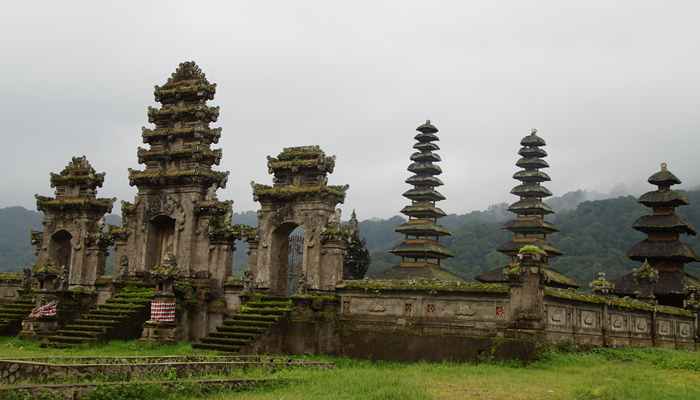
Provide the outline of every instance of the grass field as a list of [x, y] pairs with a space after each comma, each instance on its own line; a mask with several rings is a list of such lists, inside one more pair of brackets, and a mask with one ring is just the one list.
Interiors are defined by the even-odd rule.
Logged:
[[[575, 399], [579, 400], [648, 399], [700, 399], [700, 353], [658, 349], [601, 349], [586, 353], [548, 352], [541, 360], [526, 366], [515, 363], [491, 363], [469, 364], [443, 363], [419, 363], [407, 364], [363, 361], [324, 357], [313, 358], [336, 362], [337, 366], [334, 370], [293, 369], [276, 372], [274, 377], [293, 379], [294, 384], [236, 393], [231, 392], [205, 397], [209, 400], [239, 399], [243, 400], [344, 399], [380, 400], [459, 399]], [[186, 344], [171, 346], [146, 346], [132, 342], [113, 342], [105, 346], [64, 350], [50, 350], [39, 348], [36, 344], [12, 339], [0, 339], [0, 357], [63, 355], [105, 356], [197, 354]], [[183, 400], [192, 396], [176, 396], [170, 398]], [[260, 371], [251, 371], [251, 375], [260, 376]]]

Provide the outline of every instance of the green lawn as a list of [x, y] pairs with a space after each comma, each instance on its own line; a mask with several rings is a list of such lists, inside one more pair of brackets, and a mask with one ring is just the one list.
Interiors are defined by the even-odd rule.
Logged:
[[[461, 364], [453, 363], [419, 363], [407, 364], [363, 361], [324, 357], [313, 358], [337, 362], [337, 368], [332, 370], [295, 369], [276, 372], [275, 377], [292, 379], [295, 383], [277, 387], [264, 388], [249, 392], [226, 393], [205, 397], [209, 400], [239, 399], [243, 400], [344, 399], [382, 400], [453, 399], [576, 399], [580, 400], [645, 399], [700, 399], [700, 352], [692, 352], [656, 349], [602, 349], [586, 353], [547, 353], [542, 360], [526, 366], [500, 363]], [[66, 350], [42, 349], [32, 343], [10, 339], [0, 339], [0, 357], [64, 355], [104, 356], [198, 354], [187, 344], [171, 346], [146, 346], [133, 342], [114, 342], [104, 346]], [[182, 400], [193, 397], [189, 395], [171, 398]], [[260, 371], [251, 371], [251, 376], [260, 377]]]

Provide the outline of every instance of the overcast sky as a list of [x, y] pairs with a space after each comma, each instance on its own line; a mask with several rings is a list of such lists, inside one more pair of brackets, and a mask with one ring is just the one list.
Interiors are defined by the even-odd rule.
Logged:
[[221, 106], [220, 120], [212, 126], [222, 126], [223, 170], [231, 171], [228, 187], [219, 193], [219, 199], [234, 199], [236, 211], [256, 209], [249, 182], [269, 183], [265, 155], [276, 155], [285, 146], [317, 144], [338, 159], [329, 183], [350, 185], [345, 211], [356, 207], [361, 218], [394, 216], [408, 201], [400, 196], [408, 187], [405, 181], [416, 127], [429, 117], [439, 129], [446, 211], [460, 213], [515, 199], [507, 193], [512, 187], [519, 140], [534, 126], [547, 141], [552, 182], [547, 185], [556, 195], [581, 188], [606, 192], [622, 182], [637, 191], [664, 160], [688, 188], [700, 184], [700, 2], [694, 1], [358, 1], [63, 1], [25, 1], [5, 2], [0, 13], [0, 171], [0, 206], [20, 205], [34, 209], [34, 193], [50, 195], [49, 172], [61, 170], [72, 156], [86, 154], [97, 170], [108, 173], [100, 195], [132, 201], [136, 190], [128, 185], [127, 168], [137, 168], [136, 147], [141, 144], [141, 127], [147, 125], [146, 106], [154, 106], [153, 85], [162, 85], [180, 62], [193, 59], [218, 87], [213, 105]]

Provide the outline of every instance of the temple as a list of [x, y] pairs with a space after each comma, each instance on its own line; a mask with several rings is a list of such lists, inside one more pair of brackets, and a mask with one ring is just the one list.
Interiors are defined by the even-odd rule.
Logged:
[[[638, 269], [610, 283], [602, 273], [590, 284], [593, 293], [578, 291], [576, 282], [549, 266], [551, 258], [563, 255], [548, 239], [558, 230], [545, 218], [554, 211], [542, 201], [552, 193], [541, 184], [548, 181], [545, 142], [534, 130], [522, 140], [514, 178], [521, 182], [510, 192], [519, 198], [508, 208], [516, 217], [504, 226], [513, 237], [497, 250], [509, 257], [509, 263], [470, 282], [449, 272], [444, 263], [454, 255], [446, 245], [450, 232], [438, 222], [446, 213], [436, 205], [445, 198], [436, 188], [442, 185], [437, 129], [429, 120], [418, 127], [407, 181], [412, 187], [402, 195], [411, 202], [400, 211], [408, 218], [395, 229], [404, 238], [390, 252], [401, 260], [373, 280], [365, 277], [370, 259], [355, 212], [344, 222], [339, 207], [346, 201], [349, 185], [329, 185], [337, 160], [317, 145], [286, 147], [256, 167], [272, 176], [269, 184], [251, 182], [252, 197], [259, 205], [255, 227], [233, 223], [233, 201], [220, 199], [217, 192], [225, 187], [230, 174], [215, 169], [224, 154], [213, 147], [221, 136], [221, 128], [209, 126], [218, 120], [219, 108], [209, 105], [218, 89], [194, 62], [183, 62], [154, 94], [159, 107], [147, 109], [151, 127], [141, 130], [145, 147], [137, 150], [141, 170], [129, 170], [129, 183], [138, 190], [133, 202], [121, 202], [122, 225], [112, 226], [103, 223], [115, 200], [96, 197], [105, 179], [84, 157], [76, 157], [59, 173], [50, 175], [55, 197], [37, 196], [37, 209], [44, 213], [43, 231], [30, 232], [37, 261], [21, 273], [0, 275], [0, 333], [40, 341], [43, 346], [63, 347], [117, 340], [169, 343], [191, 341], [194, 347], [214, 351], [248, 354], [325, 354], [372, 359], [403, 360], [478, 360], [488, 358], [532, 360], [547, 345], [663, 347], [697, 349], [700, 338], [697, 322], [700, 310], [700, 280], [685, 272], [684, 264], [698, 260], [691, 248], [679, 240], [681, 234], [695, 234], [695, 230], [674, 212], [677, 206], [688, 204], [686, 196], [670, 187], [681, 182], [665, 166], [648, 180], [659, 188], [638, 199], [654, 212], [637, 220], [633, 227], [649, 236], [631, 249], [628, 257], [642, 264]], [[235, 241], [246, 241], [247, 263], [234, 267]], [[115, 264], [111, 273], [105, 266], [110, 250]], [[235, 179], [244, 179], [252, 171], [241, 169]]]
[[[536, 246], [546, 253], [544, 260], [545, 264], [543, 271], [546, 281], [549, 286], [564, 288], [574, 288], [578, 287], [575, 281], [548, 266], [548, 259], [562, 255], [558, 249], [548, 242], [547, 236], [558, 231], [555, 226], [545, 220], [545, 216], [555, 212], [542, 199], [553, 195], [542, 183], [551, 180], [550, 176], [541, 170], [550, 166], [544, 159], [548, 154], [543, 148], [546, 144], [545, 140], [537, 135], [537, 130], [533, 129], [529, 135], [524, 137], [520, 142], [521, 148], [518, 153], [521, 157], [515, 164], [521, 169], [514, 174], [513, 178], [522, 182], [511, 190], [511, 194], [518, 196], [520, 200], [510, 205], [509, 210], [516, 214], [516, 218], [506, 223], [503, 228], [513, 233], [512, 239], [501, 246], [498, 251], [508, 256], [511, 260], [518, 256], [521, 249], [527, 245]], [[506, 268], [500, 268], [481, 274], [476, 279], [482, 282], [507, 282], [507, 277], [505, 273]]]
[[661, 169], [647, 179], [650, 184], [657, 186], [657, 190], [645, 193], [637, 200], [643, 205], [652, 209], [654, 213], [638, 218], [633, 225], [634, 229], [647, 235], [647, 238], [637, 243], [628, 251], [627, 256], [632, 260], [643, 263], [640, 268], [614, 281], [614, 291], [617, 295], [639, 297], [659, 302], [659, 304], [682, 307], [689, 294], [700, 290], [700, 280], [686, 272], [684, 267], [686, 263], [698, 261], [698, 257], [692, 248], [680, 240], [680, 235], [696, 235], [696, 229], [675, 213], [675, 207], [688, 205], [688, 199], [684, 193], [671, 189], [672, 186], [682, 183], [668, 168], [666, 163], [661, 163]]
[[402, 209], [401, 213], [408, 217], [408, 221], [396, 228], [396, 232], [404, 235], [405, 239], [389, 252], [402, 258], [400, 264], [383, 273], [380, 278], [389, 279], [413, 279], [418, 278], [456, 280], [462, 279], [441, 268], [441, 261], [454, 255], [440, 240], [441, 237], [450, 235], [449, 231], [437, 223], [438, 218], [445, 216], [445, 212], [436, 206], [436, 202], [446, 199], [435, 188], [444, 184], [438, 177], [442, 172], [441, 168], [434, 163], [442, 161], [440, 157], [435, 151], [439, 150], [439, 146], [435, 142], [439, 141], [437, 128], [428, 120], [416, 129], [419, 133], [415, 136], [416, 144], [412, 147], [417, 150], [409, 157], [412, 162], [408, 167], [408, 171], [414, 174], [405, 181], [414, 187], [402, 194], [412, 202]]

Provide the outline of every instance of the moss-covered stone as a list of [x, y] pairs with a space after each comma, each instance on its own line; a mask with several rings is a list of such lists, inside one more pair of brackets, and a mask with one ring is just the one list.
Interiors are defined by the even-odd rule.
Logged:
[[370, 291], [409, 291], [413, 290], [418, 291], [452, 292], [467, 293], [488, 293], [505, 294], [509, 293], [509, 288], [507, 285], [472, 282], [446, 281], [434, 280], [351, 280], [345, 281], [338, 285], [338, 289], [352, 289]]

